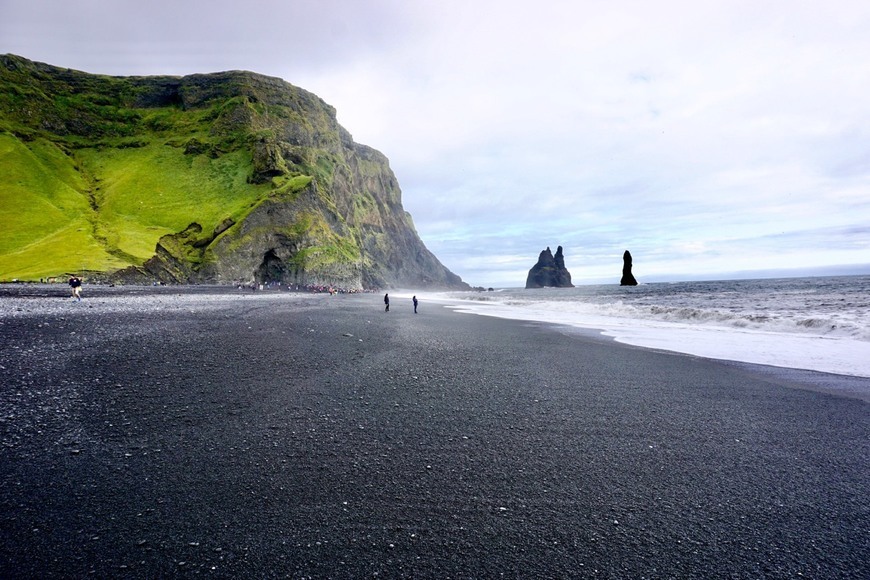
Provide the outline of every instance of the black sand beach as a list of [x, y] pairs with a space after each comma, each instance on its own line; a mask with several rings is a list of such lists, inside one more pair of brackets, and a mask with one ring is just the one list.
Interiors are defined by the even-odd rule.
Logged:
[[547, 326], [458, 314], [422, 299], [416, 316], [409, 300], [394, 298], [387, 314], [380, 295], [245, 294], [204, 289], [86, 289], [82, 303], [72, 302], [60, 287], [55, 298], [40, 298], [47, 290], [5, 289], [0, 295], [0, 575], [4, 578], [88, 577], [361, 578], [869, 578], [870, 565], [870, 404], [860, 399], [811, 390], [782, 373], [625, 346]]

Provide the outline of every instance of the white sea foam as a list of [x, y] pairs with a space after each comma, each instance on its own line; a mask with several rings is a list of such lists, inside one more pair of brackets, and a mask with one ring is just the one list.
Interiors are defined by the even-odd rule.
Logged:
[[628, 288], [613, 286], [585, 286], [572, 289], [510, 290], [480, 293], [450, 293], [437, 296], [459, 311], [489, 316], [554, 323], [589, 329], [596, 329], [622, 343], [712, 358], [864, 377], [870, 376], [870, 277], [844, 277], [657, 284]]

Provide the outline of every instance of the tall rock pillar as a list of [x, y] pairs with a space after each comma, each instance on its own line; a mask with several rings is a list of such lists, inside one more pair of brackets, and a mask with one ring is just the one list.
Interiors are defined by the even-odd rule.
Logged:
[[629, 251], [625, 250], [623, 257], [623, 272], [620, 284], [622, 286], [635, 286], [639, 284], [631, 272], [632, 268], [632, 257]]

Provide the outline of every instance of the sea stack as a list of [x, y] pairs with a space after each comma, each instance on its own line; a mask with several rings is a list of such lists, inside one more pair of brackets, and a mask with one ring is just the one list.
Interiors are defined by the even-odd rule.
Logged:
[[639, 284], [634, 277], [631, 271], [632, 267], [632, 258], [630, 252], [626, 250], [623, 256], [623, 272], [620, 284], [622, 286], [635, 286]]
[[568, 271], [565, 266], [562, 247], [558, 245], [555, 257], [551, 252], [550, 248], [548, 247], [540, 253], [538, 261], [530, 270], [527, 277], [526, 288], [560, 287], [574, 287], [571, 281], [571, 275]]

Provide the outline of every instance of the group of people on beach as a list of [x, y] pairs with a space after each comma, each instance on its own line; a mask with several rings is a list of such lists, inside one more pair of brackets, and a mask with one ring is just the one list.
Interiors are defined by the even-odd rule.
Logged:
[[356, 289], [327, 285], [305, 284], [307, 285], [295, 284], [287, 284], [272, 281], [260, 283], [254, 281], [243, 283], [237, 280], [233, 284], [240, 290], [248, 289], [254, 291], [272, 290], [274, 289], [295, 292], [328, 293], [331, 295], [340, 294], [350, 294], [374, 292], [377, 290]]
[[[387, 292], [384, 297], [385, 308], [385, 312], [389, 312], [390, 304], [389, 295]], [[416, 295], [415, 294], [412, 298], [414, 313], [417, 314], [418, 302]]]
[[[69, 278], [68, 283], [71, 289], [72, 297], [79, 301], [81, 300], [81, 292], [82, 280], [77, 276], [73, 275]], [[389, 293], [384, 294], [385, 312], [389, 312], [390, 304]], [[414, 294], [412, 301], [414, 312], [416, 315], [418, 312], [418, 299]], [[304, 289], [308, 291], [320, 291], [319, 289], [315, 290], [308, 288]], [[330, 288], [329, 290], [331, 294], [336, 291]]]

